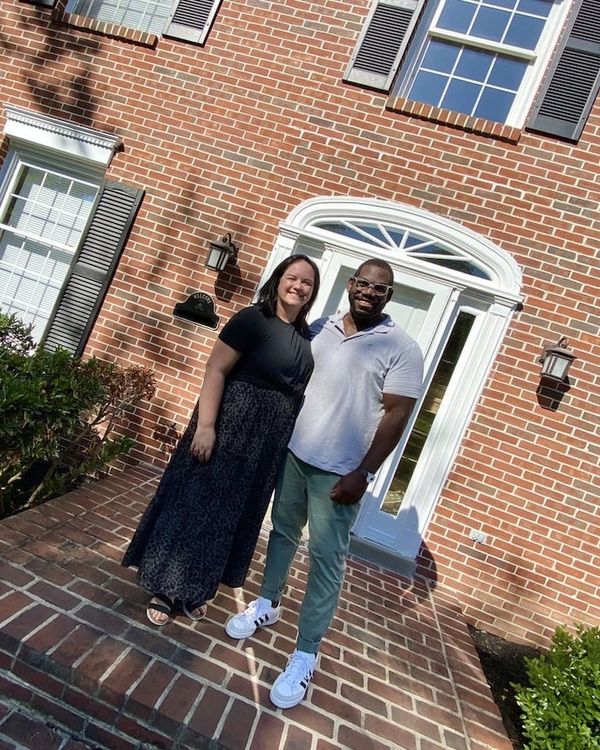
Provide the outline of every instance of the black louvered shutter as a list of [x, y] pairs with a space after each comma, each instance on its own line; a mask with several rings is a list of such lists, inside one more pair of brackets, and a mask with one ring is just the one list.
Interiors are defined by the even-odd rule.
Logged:
[[44, 347], [51, 350], [62, 347], [77, 355], [82, 353], [109, 285], [144, 192], [115, 183], [104, 183], [76, 260], [71, 269], [58, 300], [42, 343]]
[[371, 10], [344, 77], [345, 81], [361, 84], [381, 90], [388, 91], [390, 87], [424, 4], [424, 0], [379, 0]]
[[204, 43], [219, 7], [221, 0], [179, 0], [172, 17], [164, 33], [165, 36], [172, 37], [200, 44]]
[[539, 96], [539, 103], [533, 113], [529, 128], [538, 131], [575, 141], [579, 138], [600, 87], [600, 0], [582, 0], [579, 9], [575, 14], [573, 24], [563, 49], [549, 75]]

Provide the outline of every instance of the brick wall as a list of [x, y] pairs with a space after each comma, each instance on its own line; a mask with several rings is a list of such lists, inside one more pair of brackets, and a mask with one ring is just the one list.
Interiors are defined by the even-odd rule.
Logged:
[[[462, 223], [509, 251], [523, 270], [525, 303], [510, 327], [428, 532], [420, 571], [459, 591], [468, 617], [479, 625], [520, 639], [545, 640], [557, 623], [600, 620], [597, 491], [593, 485], [598, 453], [598, 269], [600, 174], [600, 103], [595, 106], [578, 146], [524, 132], [517, 143], [508, 143], [385, 109], [386, 95], [342, 84], [341, 78], [368, 9], [366, 0], [327, 3], [224, 0], [204, 48], [163, 37], [155, 49], [50, 22], [51, 11], [12, 0], [2, 0], [0, 91], [2, 101], [121, 135], [125, 146], [114, 158], [107, 177], [146, 188], [145, 198], [87, 350], [96, 355], [155, 368], [160, 385], [155, 400], [133, 416], [129, 429], [142, 439], [135, 459], [161, 463], [193, 408], [215, 333], [172, 318], [173, 305], [198, 289], [215, 296], [222, 321], [250, 300], [271, 250], [279, 223], [303, 200], [318, 196], [365, 196], [411, 204]], [[579, 357], [572, 369], [572, 386], [556, 412], [541, 409], [536, 399], [541, 343], [565, 334]], [[202, 266], [208, 241], [230, 230], [241, 247], [237, 269], [218, 278]], [[488, 544], [478, 545], [468, 539], [469, 530], [483, 526], [489, 531]]]

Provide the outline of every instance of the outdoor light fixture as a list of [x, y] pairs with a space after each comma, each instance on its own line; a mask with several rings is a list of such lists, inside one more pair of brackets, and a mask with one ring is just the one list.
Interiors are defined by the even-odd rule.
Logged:
[[206, 267], [219, 272], [223, 270], [229, 261], [236, 258], [238, 250], [237, 246], [233, 242], [230, 233], [226, 233], [221, 239], [209, 242], [210, 248], [205, 263]]
[[565, 382], [569, 368], [576, 357], [572, 352], [567, 349], [568, 339], [562, 336], [556, 344], [546, 344], [538, 361], [542, 364], [541, 377]]

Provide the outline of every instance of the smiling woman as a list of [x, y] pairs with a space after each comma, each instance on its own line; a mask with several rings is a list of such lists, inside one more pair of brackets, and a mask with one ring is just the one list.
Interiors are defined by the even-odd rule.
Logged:
[[157, 493], [144, 514], [124, 558], [124, 566], [138, 566], [138, 583], [154, 595], [147, 608], [147, 616], [154, 625], [164, 625], [179, 610], [195, 621], [206, 616], [206, 602], [214, 597], [220, 582], [236, 588], [244, 582], [262, 522], [313, 365], [305, 318], [320, 287], [317, 266], [304, 255], [295, 255], [282, 261], [262, 286], [256, 304], [237, 313], [222, 330], [207, 363], [202, 391], [190, 422], [162, 478]]

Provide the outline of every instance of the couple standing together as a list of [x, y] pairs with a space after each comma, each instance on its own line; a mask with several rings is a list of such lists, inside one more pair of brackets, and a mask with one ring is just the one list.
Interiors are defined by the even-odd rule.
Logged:
[[319, 272], [308, 256], [294, 255], [281, 262], [259, 292], [257, 303], [235, 314], [220, 333], [207, 364], [202, 391], [191, 420], [128, 547], [122, 564], [138, 568], [138, 584], [153, 594], [146, 613], [153, 624], [163, 625], [180, 609], [193, 620], [202, 619], [220, 583], [236, 588], [244, 583], [273, 488], [272, 525], [259, 598], [225, 624], [231, 638], [248, 638], [259, 628], [275, 624], [282, 615], [281, 599], [304, 526], [308, 520], [310, 569], [299, 617], [296, 647], [270, 691], [271, 701], [281, 709], [297, 705], [303, 698], [315, 669], [320, 643], [333, 618], [341, 590], [352, 525], [368, 483], [399, 440], [421, 389], [423, 362], [418, 345], [383, 312], [393, 292], [393, 270], [384, 260], [370, 259], [361, 264], [347, 284], [349, 311], [307, 324], [306, 318], [319, 289]]

